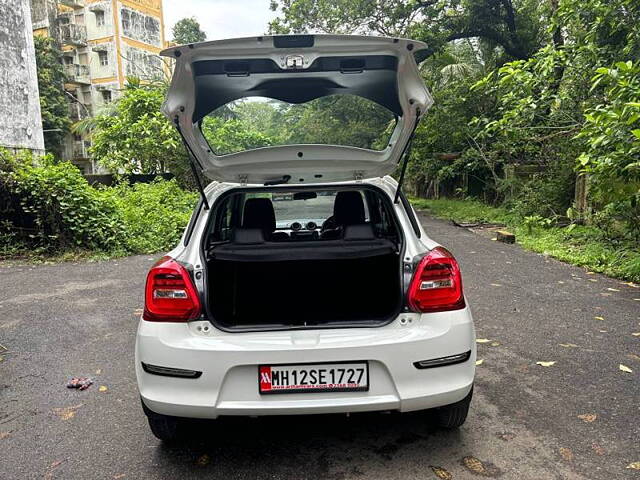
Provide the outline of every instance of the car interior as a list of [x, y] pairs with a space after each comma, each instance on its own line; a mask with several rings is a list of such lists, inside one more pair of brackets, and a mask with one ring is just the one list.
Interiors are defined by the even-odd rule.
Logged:
[[339, 189], [326, 191], [298, 190], [286, 199], [274, 201], [275, 195], [266, 192], [240, 191], [230, 193], [213, 207], [205, 248], [207, 261], [208, 304], [215, 321], [225, 328], [304, 327], [350, 322], [380, 324], [399, 311], [401, 299], [400, 231], [387, 197], [375, 188], [364, 187], [357, 189]]

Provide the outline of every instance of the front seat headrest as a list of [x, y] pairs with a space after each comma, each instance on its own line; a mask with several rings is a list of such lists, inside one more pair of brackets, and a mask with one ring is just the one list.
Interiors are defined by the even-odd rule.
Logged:
[[264, 232], [270, 234], [275, 230], [276, 226], [275, 214], [271, 200], [267, 198], [253, 198], [246, 200], [244, 207], [242, 227], [250, 229], [255, 228], [261, 229]]
[[360, 224], [365, 222], [365, 214], [363, 198], [360, 192], [356, 191], [341, 191], [337, 193], [334, 203], [334, 218], [337, 225], [343, 226], [347, 225]]

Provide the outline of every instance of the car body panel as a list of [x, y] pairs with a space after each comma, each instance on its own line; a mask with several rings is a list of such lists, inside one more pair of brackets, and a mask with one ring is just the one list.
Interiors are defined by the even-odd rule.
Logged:
[[[471, 314], [468, 307], [457, 311], [426, 314], [403, 313], [387, 326], [372, 328], [236, 333], [221, 332], [204, 320], [185, 324], [140, 321], [136, 345], [136, 373], [143, 402], [152, 411], [166, 415], [197, 418], [215, 418], [221, 415], [248, 415], [303, 414], [390, 410], [409, 411], [433, 408], [454, 403], [466, 397], [472, 387], [475, 369], [475, 335]], [[258, 391], [258, 364], [315, 363], [364, 360], [369, 362], [370, 376], [370, 390], [365, 392], [337, 392], [260, 395]], [[162, 377], [147, 373], [141, 367], [140, 362], [201, 371], [203, 375], [196, 379]], [[464, 363], [422, 370], [415, 368], [412, 362], [462, 353], [471, 350], [471, 358]]]
[[[420, 118], [433, 103], [421, 77], [414, 55], [426, 49], [426, 45], [417, 41], [395, 38], [335, 35], [313, 35], [313, 45], [302, 47], [276, 47], [278, 41], [296, 36], [267, 36], [206, 42], [164, 50], [161, 54], [175, 58], [174, 74], [162, 111], [177, 126], [206, 177], [219, 181], [261, 184], [286, 177], [290, 183], [330, 182], [384, 176], [396, 168]], [[211, 150], [198, 125], [199, 121], [214, 108], [233, 100], [250, 96], [263, 96], [298, 103], [336, 93], [352, 94], [368, 98], [392, 110], [398, 119], [387, 146], [381, 151], [340, 145], [285, 145], [259, 148], [220, 156]], [[299, 67], [289, 68], [286, 63], [293, 57], [302, 59]], [[391, 65], [372, 61], [370, 67], [366, 59], [394, 59]], [[342, 65], [349, 65], [363, 61], [360, 70], [344, 69]], [[238, 65], [246, 65], [245, 72], [232, 71]]]

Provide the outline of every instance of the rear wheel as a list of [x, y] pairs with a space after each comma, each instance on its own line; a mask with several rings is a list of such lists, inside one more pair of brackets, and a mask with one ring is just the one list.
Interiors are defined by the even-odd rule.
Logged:
[[158, 414], [155, 414], [148, 416], [148, 420], [150, 428], [155, 437], [164, 442], [170, 443], [178, 438], [180, 430], [180, 421], [176, 418]]
[[147, 417], [150, 428], [155, 437], [164, 442], [169, 443], [177, 439], [182, 429], [182, 421], [180, 418], [159, 414], [152, 411], [141, 401], [142, 407], [144, 412]]
[[434, 420], [437, 426], [447, 429], [454, 429], [463, 425], [467, 417], [473, 392], [473, 387], [468, 395], [462, 400], [453, 404], [448, 405], [434, 409], [433, 413], [434, 415]]

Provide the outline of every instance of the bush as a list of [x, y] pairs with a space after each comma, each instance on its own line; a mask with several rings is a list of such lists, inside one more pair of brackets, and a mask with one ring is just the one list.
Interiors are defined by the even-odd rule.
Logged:
[[104, 199], [100, 193], [89, 185], [76, 167], [67, 162], [55, 163], [51, 156], [36, 159], [27, 154], [15, 156], [0, 150], [0, 189], [3, 193], [3, 237], [40, 252], [77, 248], [107, 251], [117, 249], [124, 239], [123, 225], [117, 214], [115, 203]]
[[56, 162], [50, 157], [35, 158], [27, 154], [15, 155], [0, 150], [0, 244], [0, 255], [4, 256], [29, 253], [59, 253], [72, 250], [82, 250], [115, 254], [151, 253], [172, 248], [178, 242], [195, 204], [198, 194], [181, 189], [175, 181], [157, 180], [151, 184], [119, 185], [113, 187], [93, 188], [75, 166], [67, 162]]
[[162, 180], [157, 180], [150, 184], [136, 184], [132, 186], [125, 184], [110, 188], [103, 189], [103, 195], [106, 201], [115, 203], [126, 232], [124, 243], [124, 249], [131, 253], [150, 253], [171, 249], [177, 244], [188, 221], [198, 198], [197, 193], [186, 191], [180, 188], [175, 180], [166, 181]]

